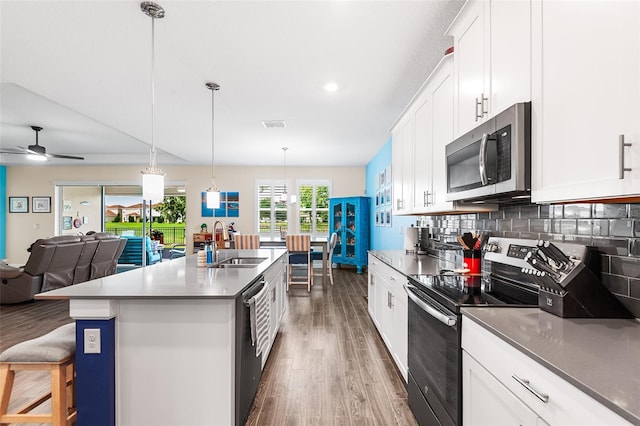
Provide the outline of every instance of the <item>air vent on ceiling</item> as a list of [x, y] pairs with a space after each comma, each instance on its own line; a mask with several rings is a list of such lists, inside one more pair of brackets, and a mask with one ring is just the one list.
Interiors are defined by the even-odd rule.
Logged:
[[268, 120], [266, 121], [262, 121], [263, 126], [266, 128], [285, 128], [286, 126], [284, 120]]

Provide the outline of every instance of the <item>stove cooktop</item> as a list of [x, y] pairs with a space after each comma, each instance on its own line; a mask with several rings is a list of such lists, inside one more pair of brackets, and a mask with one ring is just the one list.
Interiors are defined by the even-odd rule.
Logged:
[[414, 275], [410, 276], [415, 286], [424, 293], [439, 302], [452, 311], [458, 312], [460, 307], [477, 306], [538, 306], [538, 294], [536, 290], [495, 278], [491, 278], [488, 274], [484, 276], [480, 275], [441, 274], [439, 275]]

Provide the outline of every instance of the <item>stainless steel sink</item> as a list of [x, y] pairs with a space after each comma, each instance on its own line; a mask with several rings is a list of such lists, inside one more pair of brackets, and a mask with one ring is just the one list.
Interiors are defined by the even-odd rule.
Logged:
[[223, 263], [221, 264], [217, 264], [212, 267], [217, 268], [234, 269], [253, 268], [257, 266], [257, 264], [241, 264], [227, 263]]
[[265, 257], [233, 257], [220, 261], [219, 264], [221, 267], [225, 266], [242, 266], [240, 265], [253, 266], [257, 265], [268, 259]]

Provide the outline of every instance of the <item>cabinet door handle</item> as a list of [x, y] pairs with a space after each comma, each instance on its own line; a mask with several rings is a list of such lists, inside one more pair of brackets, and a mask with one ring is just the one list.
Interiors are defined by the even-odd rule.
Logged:
[[527, 379], [523, 379], [514, 374], [512, 377], [516, 381], [540, 400], [545, 403], [547, 403], [549, 399], [549, 395], [540, 392], [535, 389], [530, 385], [530, 381]]
[[390, 293], [389, 294], [389, 308], [392, 309], [394, 305], [393, 303], [393, 299], [394, 295]]
[[481, 117], [482, 119], [482, 115], [479, 115], [478, 111], [479, 109], [480, 103], [479, 98], [475, 98], [475, 119], [476, 123]]
[[390, 305], [391, 302], [390, 301], [390, 292], [387, 292], [387, 298], [388, 300], [387, 305], [390, 309], [391, 306]]
[[396, 210], [400, 210], [402, 207], [402, 200], [398, 198], [396, 203], [397, 207]]
[[423, 205], [424, 207], [429, 206], [429, 191], [424, 191], [423, 196]]
[[624, 172], [627, 171], [629, 172], [632, 171], [632, 168], [625, 168], [624, 163], [625, 165], [625, 156], [624, 151], [625, 147], [630, 147], [633, 145], [630, 143], [625, 143], [624, 139], [624, 135], [619, 135], [619, 179], [624, 179]]
[[481, 96], [481, 114], [480, 118], [481, 118], [485, 115], [488, 115], [488, 109], [485, 109], [485, 102], [486, 100], [488, 104], [488, 100], [487, 96], [486, 98], [484, 93], [482, 93]]

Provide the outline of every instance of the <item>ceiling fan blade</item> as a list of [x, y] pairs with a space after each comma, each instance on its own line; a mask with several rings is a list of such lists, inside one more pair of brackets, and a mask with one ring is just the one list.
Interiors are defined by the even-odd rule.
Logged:
[[4, 151], [0, 151], [0, 154], [14, 154], [23, 155], [27, 153], [23, 151], [10, 151], [2, 150]]
[[49, 157], [60, 158], [65, 159], [84, 160], [84, 157], [75, 156], [56, 154], [45, 154]]

